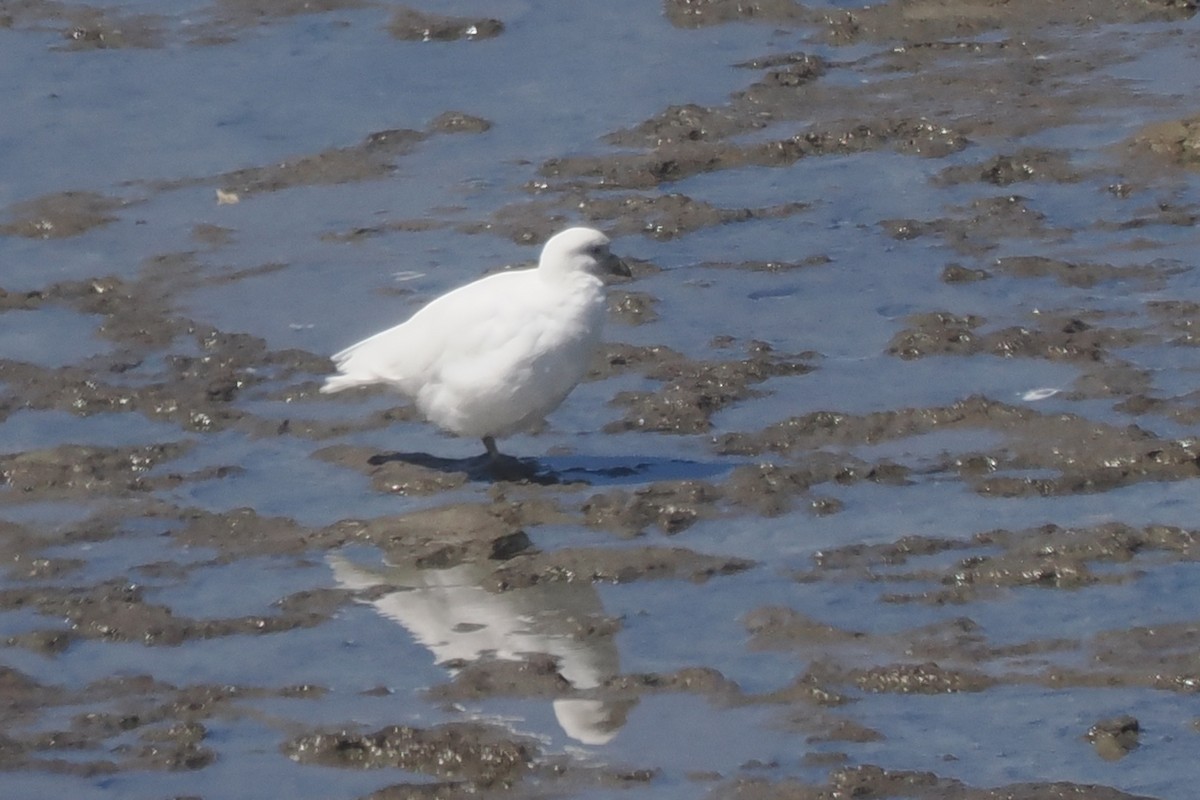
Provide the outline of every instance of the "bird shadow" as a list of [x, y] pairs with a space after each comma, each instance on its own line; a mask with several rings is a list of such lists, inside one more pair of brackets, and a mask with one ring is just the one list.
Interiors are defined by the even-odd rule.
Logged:
[[422, 452], [395, 452], [372, 456], [368, 460], [369, 465], [378, 466], [390, 463], [402, 463], [446, 474], [466, 474], [469, 480], [479, 482], [516, 482], [552, 485], [564, 482], [555, 473], [548, 471], [535, 459], [523, 459], [502, 455], [494, 458], [486, 454], [462, 459], [445, 458]]
[[369, 457], [368, 463], [375, 466], [391, 463], [402, 463], [447, 474], [466, 474], [470, 481], [496, 483], [528, 483], [540, 485], [576, 484], [599, 485], [615, 485], [661, 480], [700, 479], [714, 477], [732, 470], [737, 465], [729, 462], [702, 462], [649, 456], [645, 457], [557, 456], [538, 459], [501, 455], [495, 459], [485, 454], [461, 459], [445, 458], [422, 452], [393, 452]]
[[630, 456], [626, 457], [570, 455], [546, 458], [541, 462], [553, 472], [563, 478], [563, 482], [580, 482], [595, 485], [614, 485], [669, 480], [697, 480], [717, 477], [733, 470], [739, 464], [727, 461], [698, 461], [657, 456]]

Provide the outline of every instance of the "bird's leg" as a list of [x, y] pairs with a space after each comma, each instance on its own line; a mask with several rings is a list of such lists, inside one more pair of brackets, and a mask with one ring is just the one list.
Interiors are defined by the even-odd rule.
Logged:
[[486, 458], [487, 462], [484, 468], [494, 480], [513, 481], [529, 481], [537, 476], [538, 468], [536, 462], [529, 460], [525, 462], [515, 457], [502, 454], [498, 449], [493, 435], [488, 435], [481, 438], [487, 452], [482, 458]]
[[487, 454], [491, 462], [495, 463], [501, 456], [494, 439], [491, 435], [485, 435], [482, 440], [487, 452]]
[[511, 471], [516, 459], [502, 455], [497, 447], [494, 437], [490, 435], [485, 435], [482, 440], [487, 452], [484, 457], [486, 464], [485, 468], [494, 479], [506, 480], [511, 479]]

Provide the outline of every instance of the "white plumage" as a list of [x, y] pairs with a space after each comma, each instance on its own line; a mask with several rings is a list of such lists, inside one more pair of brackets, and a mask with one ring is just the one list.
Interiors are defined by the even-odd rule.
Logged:
[[591, 356], [600, 339], [606, 312], [603, 273], [630, 275], [627, 266], [609, 251], [609, 238], [590, 228], [569, 228], [546, 242], [536, 268], [492, 274], [434, 299], [405, 322], [370, 337], [332, 356], [339, 373], [328, 377], [321, 389], [324, 394], [382, 382], [412, 399], [427, 419], [453, 434], [482, 438], [490, 456], [497, 456], [494, 439], [528, 428], [558, 406], [585, 374]]

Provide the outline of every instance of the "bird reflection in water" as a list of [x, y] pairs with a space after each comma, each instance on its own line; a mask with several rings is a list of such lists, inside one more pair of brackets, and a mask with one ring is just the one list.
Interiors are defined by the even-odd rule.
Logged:
[[470, 562], [443, 569], [420, 569], [410, 566], [363, 566], [334, 554], [328, 559], [338, 585], [356, 592], [382, 586], [397, 588], [368, 601], [383, 616], [403, 627], [454, 675], [466, 665], [483, 660], [528, 661], [534, 654], [543, 654], [555, 660], [559, 675], [570, 685], [570, 691], [552, 700], [556, 720], [567, 735], [582, 744], [599, 746], [616, 737], [636, 699], [601, 699], [586, 695], [619, 674], [619, 656], [612, 632], [576, 637], [579, 621], [604, 617], [603, 608], [595, 588], [589, 583], [554, 581], [494, 593], [483, 586], [495, 567]]

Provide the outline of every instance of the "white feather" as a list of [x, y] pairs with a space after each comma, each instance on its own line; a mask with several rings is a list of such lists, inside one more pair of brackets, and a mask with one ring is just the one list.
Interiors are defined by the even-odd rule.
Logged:
[[525, 429], [556, 408], [582, 378], [601, 335], [605, 314], [605, 288], [598, 272], [624, 267], [607, 252], [608, 238], [592, 229], [573, 228], [556, 235], [546, 244], [537, 268], [493, 274], [436, 298], [403, 323], [368, 338], [332, 356], [339, 373], [328, 378], [320, 391], [335, 392], [358, 386], [383, 383], [413, 399], [421, 412], [432, 422], [454, 434], [494, 438]]

